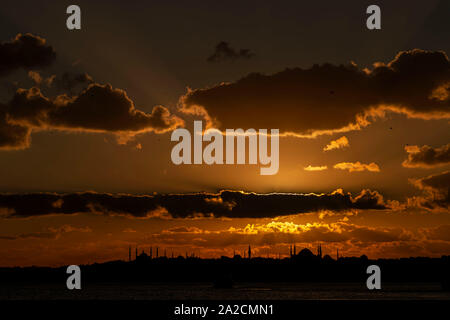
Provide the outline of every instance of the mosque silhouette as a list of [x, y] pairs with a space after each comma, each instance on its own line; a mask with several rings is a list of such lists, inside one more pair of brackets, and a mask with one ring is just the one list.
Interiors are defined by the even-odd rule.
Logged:
[[[337, 250], [335, 258], [323, 253], [322, 245], [318, 245], [315, 253], [306, 247], [297, 252], [297, 246], [294, 244], [289, 247], [289, 254], [282, 257], [280, 253], [275, 257], [265, 257], [253, 254], [251, 245], [240, 254], [236, 254], [236, 249], [231, 257], [223, 256], [219, 258], [202, 258], [197, 254], [186, 252], [182, 255], [155, 247], [150, 247], [139, 252], [139, 247], [128, 248], [128, 259], [89, 264], [80, 266], [83, 274], [82, 280], [88, 283], [151, 283], [155, 282], [170, 283], [210, 283], [219, 288], [230, 288], [236, 283], [289, 283], [318, 282], [328, 283], [339, 282], [346, 283], [353, 282], [365, 285], [367, 278], [367, 268], [371, 265], [378, 265], [382, 271], [382, 282], [411, 283], [415, 282], [440, 283], [444, 290], [450, 290], [449, 272], [450, 268], [450, 256], [443, 256], [439, 258], [415, 257], [396, 259], [370, 259], [365, 255], [358, 257], [343, 257]], [[67, 279], [66, 266], [56, 268], [40, 267], [28, 267], [0, 268], [0, 284], [45, 282], [43, 283], [60, 283], [62, 279]]]
[[[168, 258], [166, 248], [161, 256], [159, 253], [159, 247], [155, 247], [155, 252], [152, 246], [148, 249], [148, 255], [143, 248], [140, 254], [138, 254], [138, 247], [135, 248], [134, 261], [132, 255], [132, 249], [130, 245], [129, 249], [128, 260], [130, 262], [135, 261], [138, 263], [144, 263], [154, 259], [174, 259], [175, 257], [172, 250], [171, 254]], [[330, 255], [326, 255], [322, 257], [322, 246], [320, 243], [317, 248], [317, 254], [315, 255], [311, 250], [307, 248], [303, 248], [299, 253], [296, 253], [297, 248], [295, 244], [290, 246], [289, 258], [293, 260], [315, 261], [323, 259], [329, 261], [333, 260]], [[252, 252], [250, 244], [247, 251], [244, 251], [243, 258], [246, 259], [252, 259]], [[189, 254], [186, 252], [184, 256], [185, 259], [194, 258], [200, 258], [193, 253]], [[237, 255], [235, 250], [233, 254], [233, 259], [242, 259], [242, 256], [238, 254]], [[339, 260], [339, 250], [337, 250], [336, 256], [336, 260]], [[281, 259], [281, 255], [278, 255], [279, 259]], [[180, 258], [181, 256], [176, 257]]]

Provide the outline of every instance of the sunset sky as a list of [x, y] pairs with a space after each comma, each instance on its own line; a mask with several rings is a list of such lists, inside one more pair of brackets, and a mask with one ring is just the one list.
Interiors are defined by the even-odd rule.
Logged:
[[[68, 1], [15, 1], [1, 4], [0, 13], [0, 266], [58, 265], [81, 264], [128, 258], [128, 246], [149, 250], [150, 246], [174, 255], [190, 253], [210, 258], [241, 253], [251, 244], [255, 256], [288, 256], [290, 246], [316, 248], [320, 242], [324, 254], [351, 256], [366, 254], [369, 258], [423, 256], [437, 257], [450, 254], [450, 2], [446, 0], [412, 1], [376, 1], [382, 12], [382, 30], [367, 30], [365, 9], [374, 1], [126, 1], [78, 1], [82, 14], [82, 30], [70, 31], [66, 27]], [[279, 172], [275, 175], [260, 175], [260, 165], [174, 165], [171, 160], [171, 132], [178, 127], [192, 130], [194, 120], [203, 120], [205, 125], [224, 130], [228, 128], [280, 129]]]

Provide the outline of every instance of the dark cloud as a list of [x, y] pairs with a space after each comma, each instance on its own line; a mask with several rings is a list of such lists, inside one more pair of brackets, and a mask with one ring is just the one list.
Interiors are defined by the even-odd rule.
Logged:
[[42, 130], [48, 129], [94, 131], [115, 133], [124, 137], [144, 132], [150, 132], [162, 133], [173, 129], [183, 124], [182, 119], [170, 114], [168, 109], [162, 106], [155, 106], [150, 114], [135, 108], [133, 101], [128, 97], [125, 91], [112, 88], [111, 85], [92, 84], [75, 98], [62, 95], [52, 98], [45, 97], [39, 88], [34, 87], [30, 89], [19, 89], [0, 115], [0, 142], [3, 141], [0, 147], [28, 146], [29, 140], [29, 133], [31, 129], [36, 128]]
[[8, 75], [15, 70], [22, 68], [27, 69], [44, 67], [50, 65], [55, 59], [56, 55], [52, 47], [46, 44], [46, 40], [38, 36], [27, 33], [28, 34], [18, 34], [12, 41], [0, 43], [0, 76]]
[[66, 72], [60, 77], [56, 77], [55, 81], [56, 85], [58, 88], [67, 92], [72, 95], [73, 94], [73, 90], [81, 86], [86, 86], [94, 82], [93, 78], [88, 74], [86, 73], [82, 73], [74, 74]]
[[448, 144], [438, 148], [434, 148], [426, 145], [419, 148], [418, 146], [408, 146], [404, 148], [408, 153], [408, 158], [401, 164], [405, 167], [421, 167], [425, 168], [434, 167], [450, 163], [450, 144]]
[[324, 210], [337, 211], [356, 209], [387, 209], [382, 198], [376, 191], [364, 190], [354, 198], [349, 194], [345, 194], [341, 190], [328, 194], [311, 194], [279, 193], [261, 194], [236, 191], [222, 191], [216, 194], [208, 193], [183, 194], [137, 195], [97, 193], [90, 192], [69, 194], [39, 193], [31, 194], [0, 194], [0, 207], [8, 218], [19, 217], [28, 217], [55, 214], [72, 214], [86, 212], [108, 215], [123, 215], [138, 218], [161, 217], [186, 218], [201, 217], [256, 218], [273, 217]]
[[[70, 96], [62, 94], [52, 98], [46, 97], [37, 86], [29, 89], [16, 89], [13, 97], [7, 105], [0, 105], [0, 150], [23, 149], [30, 145], [30, 136], [33, 129], [44, 130], [87, 131], [115, 133], [118, 137], [120, 142], [124, 142], [134, 135], [145, 132], [164, 133], [182, 125], [184, 121], [170, 113], [168, 109], [162, 106], [155, 106], [150, 114], [136, 108], [133, 102], [122, 89], [114, 89], [108, 84], [103, 85], [95, 83], [92, 78], [86, 73], [75, 74], [65, 73], [60, 77], [51, 76], [45, 79], [36, 71], [29, 71], [28, 76], [39, 86], [43, 81], [49, 86], [56, 82], [58, 89], [68, 92]], [[13, 41], [0, 44], [0, 75], [5, 75], [18, 68], [31, 68], [47, 66], [56, 58], [52, 47], [46, 45], [46, 40], [31, 34], [18, 34]], [[73, 97], [74, 89], [87, 86], [82, 92]]]
[[234, 61], [240, 59], [250, 59], [254, 57], [254, 53], [253, 53], [248, 49], [244, 49], [236, 50], [229, 45], [229, 43], [222, 41], [216, 45], [214, 53], [206, 59], [209, 62]]
[[360, 194], [354, 198], [353, 202], [356, 204], [359, 209], [366, 209], [381, 208], [385, 207], [384, 199], [383, 197], [379, 192], [368, 189], [363, 189]]
[[0, 106], [0, 150], [4, 150], [23, 149], [28, 147], [30, 143], [30, 139], [31, 129], [28, 127], [9, 123], [7, 119], [6, 107], [1, 105]]
[[450, 170], [445, 172], [433, 175], [420, 179], [412, 180], [412, 183], [417, 187], [423, 191], [423, 195], [414, 197], [408, 199], [409, 204], [413, 206], [419, 206], [419, 207], [431, 210], [449, 210], [450, 208]]
[[385, 111], [393, 111], [406, 114], [411, 117], [429, 118], [450, 118], [450, 92], [447, 86], [450, 82], [450, 63], [446, 54], [439, 51], [434, 52], [415, 49], [415, 50], [400, 52], [389, 64], [375, 63], [372, 70], [362, 69], [353, 64], [336, 66], [331, 64], [315, 65], [308, 69], [297, 68], [289, 69], [270, 75], [253, 73], [233, 83], [225, 83], [206, 89], [191, 90], [180, 100], [181, 110], [186, 113], [204, 116], [207, 120], [216, 121], [215, 125], [224, 128], [279, 128], [281, 132], [289, 132], [301, 135], [316, 135], [321, 133], [342, 132], [367, 126], [372, 117], [383, 116]]

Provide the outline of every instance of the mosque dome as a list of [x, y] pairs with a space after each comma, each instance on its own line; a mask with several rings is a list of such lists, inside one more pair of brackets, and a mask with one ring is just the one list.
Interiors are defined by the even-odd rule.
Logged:
[[305, 248], [303, 249], [299, 252], [297, 256], [303, 258], [311, 258], [316, 256], [309, 250], [309, 249]]

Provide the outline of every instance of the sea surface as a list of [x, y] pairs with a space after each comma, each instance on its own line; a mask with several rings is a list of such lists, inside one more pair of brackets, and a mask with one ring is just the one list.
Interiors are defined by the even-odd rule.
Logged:
[[388, 283], [382, 284], [382, 290], [368, 290], [364, 284], [346, 283], [239, 283], [230, 289], [217, 289], [208, 283], [186, 283], [176, 284], [172, 283], [136, 284], [104, 284], [86, 285], [80, 290], [68, 290], [64, 285], [24, 285], [0, 286], [0, 300], [58, 300], [63, 299], [104, 300], [206, 300], [307, 300], [368, 300], [372, 299], [383, 300], [450, 300], [450, 292], [443, 291], [439, 283], [412, 283], [404, 284]]

